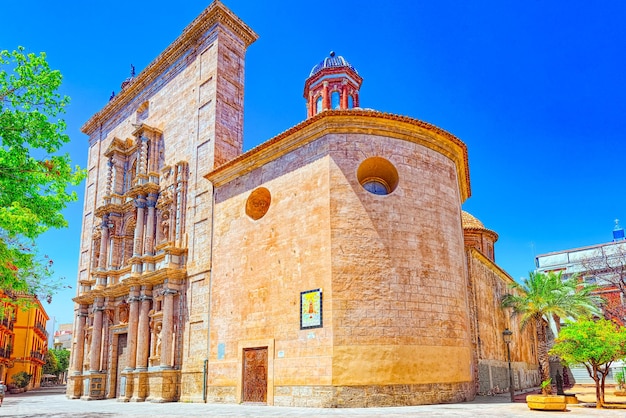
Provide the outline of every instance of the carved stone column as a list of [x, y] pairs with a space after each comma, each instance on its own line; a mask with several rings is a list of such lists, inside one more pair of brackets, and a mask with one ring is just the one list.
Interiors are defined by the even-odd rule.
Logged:
[[108, 216], [104, 216], [103, 219], [101, 229], [101, 237], [100, 252], [98, 261], [98, 268], [101, 270], [105, 270], [107, 265], [108, 253], [109, 234], [108, 223]]
[[139, 157], [138, 174], [147, 175], [148, 152], [147, 147], [148, 149], [149, 138], [144, 135], [141, 135], [139, 144], [140, 146], [139, 153]]
[[112, 158], [111, 157], [107, 163], [107, 174], [105, 192], [105, 196], [110, 196], [112, 191], [112, 187], [114, 175], [114, 163]]
[[128, 363], [124, 371], [131, 371], [135, 369], [136, 365], [137, 342], [138, 336], [139, 305], [140, 299], [137, 294], [137, 287], [132, 287], [128, 301], [129, 305], [128, 338], [127, 342], [128, 356]]
[[152, 292], [149, 286], [144, 286], [142, 290], [142, 294], [140, 298], [141, 304], [139, 313], [138, 332], [136, 363], [136, 368], [140, 371], [147, 370], [150, 345], [150, 339], [149, 314], [152, 297]]
[[173, 338], [174, 312], [174, 297], [178, 292], [173, 289], [167, 288], [163, 290], [164, 299], [163, 297], [163, 313], [161, 337], [162, 335], [161, 348], [160, 367], [167, 369], [172, 368], [172, 352], [173, 346], [172, 342]]
[[102, 305], [102, 299], [96, 298], [94, 302], [93, 313], [94, 311], [94, 319], [91, 340], [90, 354], [90, 361], [89, 368], [91, 373], [97, 373], [100, 369], [102, 337], [103, 315], [104, 309]]
[[74, 375], [78, 375], [82, 374], [83, 369], [85, 330], [86, 319], [88, 315], [87, 312], [87, 307], [83, 305], [79, 305], [79, 310], [77, 316], [76, 337], [74, 346], [74, 350], [72, 354], [72, 367]]
[[101, 370], [108, 370], [109, 366], [110, 356], [113, 354], [110, 352], [111, 344], [110, 346], [111, 327], [113, 323], [113, 311], [112, 307], [109, 302], [109, 298], [105, 298], [103, 313], [103, 323], [102, 330], [103, 338], [101, 364]]
[[348, 109], [348, 102], [349, 104], [348, 97], [348, 88], [346, 80], [342, 83], [341, 98], [341, 104], [340, 108], [343, 109]]
[[151, 192], [148, 196], [146, 204], [147, 204], [148, 210], [146, 225], [146, 229], [144, 245], [144, 255], [154, 255], [155, 231], [155, 208], [158, 195]]
[[329, 84], [328, 81], [324, 81], [323, 84], [323, 88], [322, 93], [323, 101], [322, 110], [326, 110], [330, 109], [331, 105], [329, 88]]
[[137, 208], [137, 215], [135, 232], [134, 236], [133, 255], [136, 256], [141, 256], [143, 247], [144, 223], [144, 215], [146, 204], [146, 200], [144, 196], [140, 195], [135, 199], [135, 205]]

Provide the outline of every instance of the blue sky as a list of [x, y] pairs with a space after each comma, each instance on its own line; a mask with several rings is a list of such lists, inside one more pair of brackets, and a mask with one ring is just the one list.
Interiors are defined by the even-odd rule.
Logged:
[[[457, 136], [468, 145], [472, 195], [463, 207], [500, 235], [496, 248], [496, 261], [517, 280], [534, 268], [534, 255], [569, 248], [610, 241], [614, 218], [626, 219], [624, 164], [626, 121], [626, 85], [624, 50], [626, 43], [626, 1], [586, 2], [426, 1], [320, 0], [313, 2], [286, 0], [223, 0], [224, 4], [259, 34], [260, 39], [249, 47], [246, 62], [244, 148], [248, 150], [305, 119], [303, 84], [312, 67], [333, 50], [354, 65], [364, 80], [360, 95], [362, 107], [413, 117], [436, 125]], [[210, 2], [189, 0], [179, 2], [110, 0], [106, 2], [51, 1], [3, 2], [0, 49], [14, 49], [20, 44], [32, 52], [46, 51], [50, 64], [64, 74], [63, 92], [73, 99], [65, 117], [72, 142], [66, 148], [77, 165], [86, 166], [87, 137], [79, 131], [82, 124], [106, 104], [112, 91], [120, 92], [120, 83], [129, 76], [131, 63], [141, 72]], [[80, 201], [66, 210], [70, 229], [46, 233], [39, 241], [40, 249], [55, 260], [56, 271], [73, 288], [60, 293], [46, 309], [58, 324], [71, 322], [77, 270], [83, 190], [80, 186]]]

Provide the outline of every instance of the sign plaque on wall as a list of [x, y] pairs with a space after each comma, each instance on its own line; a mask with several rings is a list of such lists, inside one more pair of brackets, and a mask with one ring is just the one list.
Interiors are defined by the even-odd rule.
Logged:
[[322, 289], [315, 289], [301, 292], [300, 315], [300, 329], [320, 328], [323, 326], [322, 317]]

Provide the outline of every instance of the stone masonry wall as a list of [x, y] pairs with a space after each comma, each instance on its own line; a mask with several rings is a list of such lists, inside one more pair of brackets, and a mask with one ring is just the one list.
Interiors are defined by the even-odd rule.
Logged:
[[440, 383], [436, 384], [404, 385], [333, 386], [307, 386], [277, 387], [275, 395], [275, 406], [281, 406], [331, 408], [354, 408], [404, 406], [460, 402], [465, 402], [474, 398], [473, 386], [469, 383]]
[[501, 297], [509, 291], [508, 284], [513, 280], [502, 272], [489, 260], [483, 255], [474, 250], [468, 250], [468, 265], [473, 291], [472, 302], [476, 313], [475, 318], [477, 337], [477, 349], [479, 373], [478, 377], [479, 387], [479, 393], [489, 393], [507, 391], [509, 386], [507, 352], [507, 348], [501, 332], [508, 328], [514, 332], [510, 348], [515, 387], [518, 389], [538, 386], [539, 380], [537, 369], [536, 344], [532, 325], [528, 325], [522, 332], [517, 318], [510, 316], [510, 311], [501, 309], [500, 305]]
[[[326, 140], [318, 140], [304, 148], [300, 148], [216, 190], [213, 267], [211, 283], [211, 326], [209, 364], [209, 381], [211, 386], [238, 385], [241, 377], [238, 367], [239, 350], [244, 346], [267, 345], [261, 341], [273, 340], [276, 346], [267, 354], [274, 359], [269, 378], [275, 385], [326, 385], [331, 383], [332, 327], [332, 289], [330, 278], [329, 192], [327, 146]], [[300, 330], [300, 292], [320, 288], [323, 293], [323, 328]], [[265, 187], [272, 197], [267, 214], [255, 221], [246, 215], [246, 204], [251, 192], [260, 187]]]
[[[361, 404], [446, 402], [474, 397], [465, 287], [466, 279], [457, 172], [453, 162], [440, 154], [415, 143], [375, 135], [327, 134], [301, 147], [296, 147], [265, 164], [259, 165], [215, 190], [213, 270], [210, 281], [209, 392], [211, 398], [227, 399], [230, 386], [240, 402], [242, 347], [268, 346], [272, 365], [268, 370], [268, 404], [299, 404], [308, 388], [316, 388], [307, 402], [335, 406], [354, 404], [353, 393], [367, 394]], [[398, 187], [390, 196], [374, 196], [362, 188], [354, 175], [359, 165], [368, 155], [386, 158], [398, 169], [400, 180]], [[323, 292], [323, 328], [300, 330], [300, 292], [318, 288]], [[272, 196], [266, 214], [255, 221], [245, 213], [249, 197], [261, 186]], [[423, 393], [406, 395], [418, 387]], [[436, 390], [446, 386], [464, 389]]]
[[[466, 279], [460, 209], [461, 203], [455, 165], [450, 159], [424, 146], [407, 141], [365, 134], [349, 134], [335, 137], [332, 142], [331, 191], [334, 338], [333, 367], [333, 384], [340, 385], [466, 383], [472, 381], [469, 323], [465, 285]], [[390, 194], [382, 196], [371, 194], [361, 187], [355, 175], [360, 164], [369, 157], [384, 157], [397, 169], [399, 178], [397, 189]]]

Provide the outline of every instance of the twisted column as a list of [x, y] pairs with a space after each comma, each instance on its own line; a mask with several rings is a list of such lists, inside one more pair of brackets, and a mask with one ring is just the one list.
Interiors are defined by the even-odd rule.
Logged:
[[138, 167], [139, 173], [137, 174], [147, 174], [147, 166], [148, 158], [147, 151], [148, 143], [148, 139], [146, 136], [142, 135], [140, 139], [139, 146], [140, 146], [139, 153], [139, 163]]
[[112, 159], [111, 157], [107, 163], [107, 176], [106, 181], [105, 196], [109, 196], [111, 195], [113, 179], [113, 174], [114, 164]]

